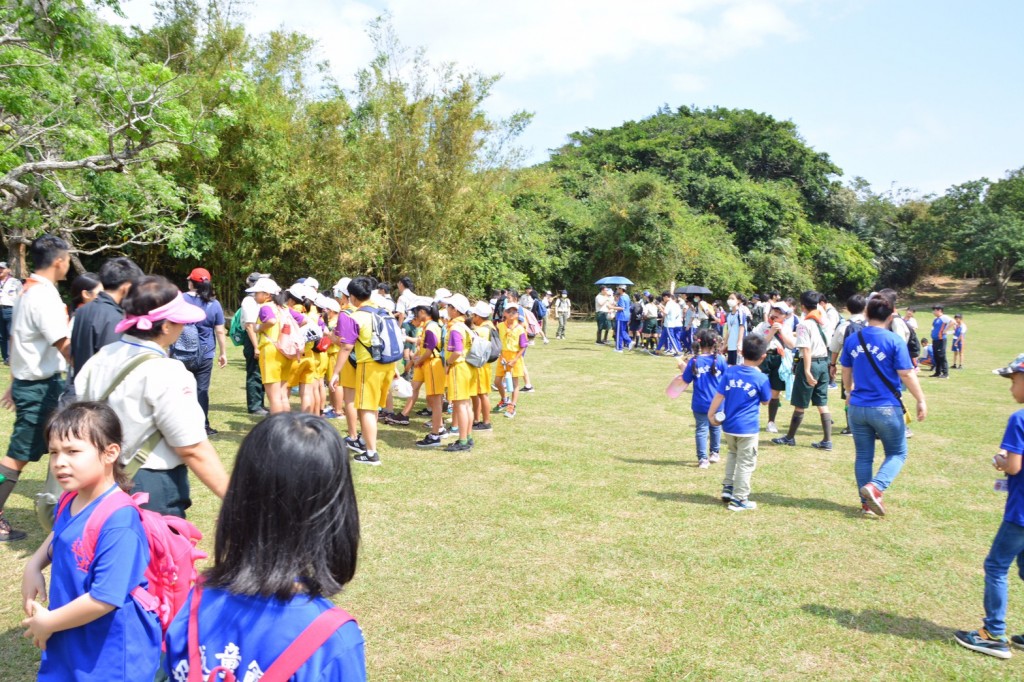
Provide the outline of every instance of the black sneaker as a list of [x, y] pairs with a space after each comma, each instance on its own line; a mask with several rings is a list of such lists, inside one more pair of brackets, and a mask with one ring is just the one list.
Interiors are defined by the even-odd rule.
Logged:
[[955, 641], [962, 646], [971, 650], [1002, 659], [1009, 659], [1013, 655], [1010, 651], [1009, 643], [1005, 636], [1000, 639], [994, 638], [983, 629], [974, 631], [955, 631], [954, 636]]
[[419, 441], [414, 444], [418, 447], [423, 448], [439, 447], [442, 445], [441, 436], [433, 434], [429, 434]]
[[366, 446], [361, 438], [354, 439], [346, 437], [344, 442], [349, 450], [356, 453], [361, 454], [366, 452]]
[[771, 442], [777, 445], [791, 446], [795, 446], [796, 444], [795, 438], [789, 438], [784, 436], [780, 437], [771, 439]]
[[379, 466], [381, 463], [378, 453], [374, 451], [367, 451], [354, 456], [353, 461], [359, 463], [368, 464], [374, 466]]
[[468, 443], [463, 443], [459, 441], [455, 441], [446, 446], [444, 450], [446, 452], [464, 452], [468, 451], [473, 447]]
[[833, 449], [832, 441], [824, 441], [812, 442], [811, 446], [816, 449], [830, 451]]
[[207, 426], [205, 429], [206, 433], [208, 437], [217, 435], [219, 433], [217, 430]]
[[392, 425], [402, 426], [406, 426], [410, 424], [410, 418], [402, 414], [395, 414], [389, 419], [388, 423]]
[[484, 423], [486, 422], [474, 422], [472, 426], [472, 430], [476, 431], [487, 430], [492, 430], [492, 425], [490, 422]]
[[1012, 635], [1009, 639], [1011, 646], [1024, 650], [1024, 633], [1019, 635]]
[[414, 413], [418, 416], [423, 416], [428, 417], [432, 416], [432, 411], [428, 408], [422, 408]]
[[852, 436], [852, 430], [847, 426], [848, 427], [844, 427], [840, 433], [840, 435], [847, 436]]
[[534, 392], [535, 390], [533, 386], [532, 385], [523, 386], [520, 390], [521, 393], [528, 392]]
[[0, 542], [11, 542], [23, 540], [28, 536], [25, 532], [13, 529], [8, 521], [3, 516], [1, 511], [0, 514]]

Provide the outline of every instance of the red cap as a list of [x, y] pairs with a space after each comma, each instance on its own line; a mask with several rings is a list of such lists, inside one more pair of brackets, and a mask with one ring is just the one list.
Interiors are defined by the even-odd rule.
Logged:
[[194, 282], [211, 282], [211, 276], [208, 270], [202, 267], [193, 269], [187, 279], [188, 279]]

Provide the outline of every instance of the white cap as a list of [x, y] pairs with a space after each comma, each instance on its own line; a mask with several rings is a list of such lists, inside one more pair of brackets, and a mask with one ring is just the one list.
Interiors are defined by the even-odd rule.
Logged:
[[303, 283], [305, 285], [309, 287], [314, 290], [319, 290], [320, 286], [319, 281], [312, 277], [307, 277]]
[[787, 315], [791, 313], [790, 307], [783, 301], [778, 301], [771, 304], [770, 309], [777, 309], [781, 311]]
[[489, 319], [494, 309], [485, 301], [478, 301], [470, 310], [469, 312], [482, 318]]
[[434, 297], [433, 301], [441, 301], [452, 296], [452, 292], [445, 288], [440, 288], [435, 291]]
[[275, 295], [279, 293], [281, 289], [272, 279], [266, 277], [258, 279], [252, 287], [245, 289], [246, 293], [255, 293], [260, 292]]
[[370, 299], [370, 303], [377, 307], [393, 313], [395, 308], [393, 300], [386, 298], [377, 291], [375, 289], [371, 294]]
[[287, 292], [297, 299], [302, 300], [310, 299], [311, 300], [315, 299], [316, 295], [316, 291], [303, 284], [297, 283], [289, 287]]
[[[317, 308], [324, 309], [329, 308], [328, 303], [334, 301], [330, 298], [318, 293], [313, 300], [314, 304]], [[340, 305], [339, 308], [340, 311]]]
[[430, 308], [435, 302], [430, 296], [415, 296], [408, 299], [407, 310], [411, 312], [416, 307]]
[[348, 286], [352, 279], [348, 277], [343, 277], [334, 285], [333, 292], [336, 297], [344, 296], [349, 297]]
[[516, 310], [516, 311], [520, 310], [521, 306], [516, 303], [507, 303], [503, 309], [503, 313], [512, 310]]
[[340, 303], [335, 299], [327, 297], [323, 297], [324, 299], [322, 306], [318, 301], [317, 306], [323, 309], [331, 311], [336, 313], [340, 312], [341, 308]]
[[469, 311], [470, 307], [470, 304], [468, 300], [464, 295], [456, 293], [451, 295], [443, 300], [442, 301], [445, 305], [450, 305], [463, 314]]

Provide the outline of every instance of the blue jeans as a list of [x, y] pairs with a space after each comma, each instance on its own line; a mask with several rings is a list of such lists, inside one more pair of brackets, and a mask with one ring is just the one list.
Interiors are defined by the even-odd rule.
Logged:
[[0, 306], [0, 353], [2, 353], [2, 359], [4, 363], [9, 363], [9, 340], [12, 321], [12, 316], [13, 306]]
[[720, 426], [715, 427], [711, 426], [707, 413], [694, 410], [693, 413], [696, 423], [695, 436], [698, 460], [704, 459], [709, 456], [709, 440], [710, 440], [710, 452], [719, 453], [722, 431]]
[[1007, 576], [1012, 563], [1016, 558], [1019, 576], [1024, 580], [1024, 527], [1004, 520], [996, 535], [989, 553], [984, 563], [985, 577], [984, 604], [985, 611], [984, 626], [990, 634], [999, 636], [1005, 634], [1006, 628], [1005, 618], [1008, 596], [1008, 585]]
[[616, 320], [616, 350], [621, 350], [625, 347], [628, 347], [630, 340], [628, 328], [628, 320]]
[[[869, 482], [874, 484], [880, 492], [886, 490], [892, 483], [904, 465], [907, 455], [906, 425], [900, 406], [868, 407], [850, 405], [848, 411], [848, 421], [853, 437], [856, 453], [854, 468], [858, 490]], [[875, 451], [875, 436], [877, 432], [885, 453], [885, 457], [876, 474], [872, 476]]]

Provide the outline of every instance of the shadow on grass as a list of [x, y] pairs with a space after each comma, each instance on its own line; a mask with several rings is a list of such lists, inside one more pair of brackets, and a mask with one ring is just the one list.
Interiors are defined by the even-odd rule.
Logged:
[[[850, 505], [844, 505], [828, 500], [817, 498], [796, 498], [770, 492], [760, 492], [755, 489], [751, 494], [751, 498], [760, 505], [767, 506], [786, 507], [840, 513], [851, 518], [861, 518], [860, 510]], [[638, 491], [640, 495], [664, 501], [676, 502], [688, 504], [713, 505], [723, 504], [717, 496], [704, 493], [697, 494], [693, 493], [645, 491]]]
[[827, 606], [819, 604], [807, 604], [800, 607], [805, 613], [821, 618], [829, 618], [844, 627], [868, 634], [892, 635], [907, 639], [927, 642], [940, 641], [948, 641], [952, 636], [952, 630], [922, 618], [903, 616], [875, 609], [866, 609], [858, 612], [848, 609]]
[[722, 506], [723, 502], [716, 496], [705, 493], [698, 494], [694, 493], [667, 492], [647, 491], [639, 491], [639, 495], [652, 498], [661, 501], [674, 502], [712, 506]]
[[[4, 673], [2, 677], [5, 680], [30, 680], [34, 679], [39, 666], [40, 652], [33, 647], [29, 639], [23, 637], [24, 629], [20, 627], [14, 627], [0, 634], [0, 659], [3, 663]], [[17, 610], [19, 622], [23, 613], [19, 603]]]
[[698, 463], [695, 461], [691, 462], [687, 461], [675, 460], [646, 459], [634, 458], [628, 458], [616, 456], [614, 458], [622, 462], [630, 464], [638, 464], [660, 466], [676, 466], [696, 468]]

